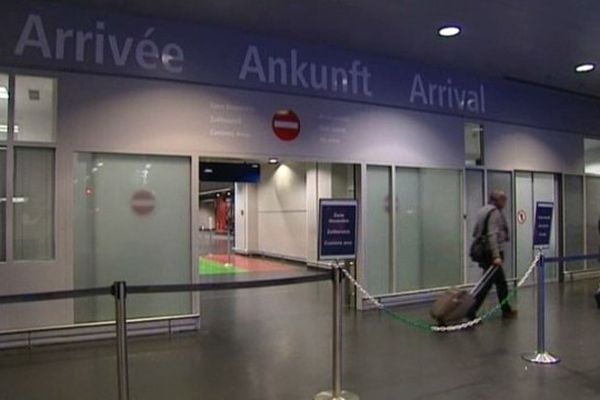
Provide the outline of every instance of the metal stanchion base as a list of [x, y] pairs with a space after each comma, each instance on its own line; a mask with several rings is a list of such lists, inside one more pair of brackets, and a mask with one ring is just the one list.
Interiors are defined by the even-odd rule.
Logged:
[[334, 397], [333, 392], [333, 391], [327, 391], [317, 394], [314, 398], [314, 400], [359, 400], [359, 396], [355, 394], [347, 391], [342, 391], [340, 395], [341, 396]]
[[521, 357], [526, 361], [537, 364], [556, 364], [560, 362], [560, 358], [554, 356], [547, 352], [541, 353], [531, 353], [525, 354]]

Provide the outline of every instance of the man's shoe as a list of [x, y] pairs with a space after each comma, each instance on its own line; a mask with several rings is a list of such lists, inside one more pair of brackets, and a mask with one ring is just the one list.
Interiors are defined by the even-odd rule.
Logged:
[[513, 310], [515, 309], [508, 311], [502, 313], [502, 318], [505, 319], [513, 319], [517, 318], [518, 314], [517, 310]]

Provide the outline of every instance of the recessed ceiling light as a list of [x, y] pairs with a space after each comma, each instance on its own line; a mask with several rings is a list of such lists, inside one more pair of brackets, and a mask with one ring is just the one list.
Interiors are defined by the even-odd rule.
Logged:
[[580, 64], [575, 67], [575, 71], [579, 73], [591, 72], [592, 71], [595, 69], [595, 64], [591, 63], [584, 63]]
[[270, 164], [275, 164], [279, 163], [279, 162], [278, 158], [273, 158], [275, 157], [271, 158], [270, 158], [268, 162]]
[[444, 26], [438, 29], [438, 34], [443, 37], [453, 37], [459, 35], [461, 32], [461, 28], [455, 25], [451, 25], [447, 26]]

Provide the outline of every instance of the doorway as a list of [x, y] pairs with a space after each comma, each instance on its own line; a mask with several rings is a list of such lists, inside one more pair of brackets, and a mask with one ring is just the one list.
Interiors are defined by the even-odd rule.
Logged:
[[351, 199], [355, 197], [355, 164], [323, 163], [276, 159], [272, 158], [262, 160], [200, 159], [199, 228], [199, 275], [204, 278], [212, 278], [219, 275], [226, 279], [234, 278], [245, 279], [257, 274], [283, 276], [311, 273], [306, 267], [322, 267], [317, 258], [318, 205], [321, 198], [334, 198]]

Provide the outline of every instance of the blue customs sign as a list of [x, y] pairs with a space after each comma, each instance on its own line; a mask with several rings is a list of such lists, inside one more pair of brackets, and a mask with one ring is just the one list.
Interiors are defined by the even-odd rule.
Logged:
[[320, 214], [319, 231], [319, 260], [344, 260], [356, 258], [357, 240], [357, 200], [345, 200], [323, 199], [320, 202], [319, 216]]
[[534, 246], [539, 247], [549, 246], [551, 237], [554, 203], [552, 202], [537, 202], [536, 205], [535, 221], [533, 242]]

